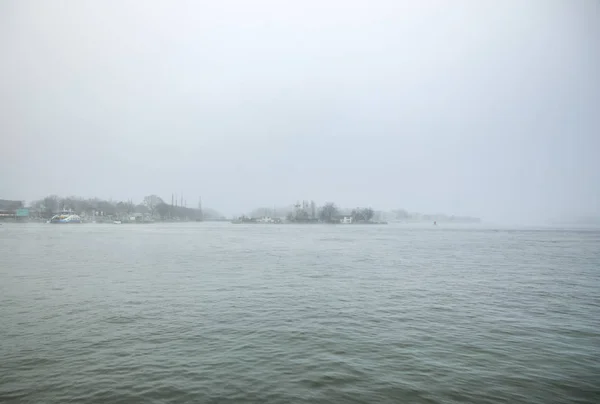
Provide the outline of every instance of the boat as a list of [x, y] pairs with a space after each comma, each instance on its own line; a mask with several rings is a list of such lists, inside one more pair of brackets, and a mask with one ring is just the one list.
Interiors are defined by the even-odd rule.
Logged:
[[113, 223], [114, 224], [122, 224], [122, 221], [118, 220], [114, 220]]
[[49, 222], [52, 223], [60, 223], [65, 224], [78, 223], [82, 223], [82, 219], [79, 215], [75, 214], [71, 211], [62, 211], [51, 218]]

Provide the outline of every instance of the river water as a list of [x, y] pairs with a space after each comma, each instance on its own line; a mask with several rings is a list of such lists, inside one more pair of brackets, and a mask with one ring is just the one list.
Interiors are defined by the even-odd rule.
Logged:
[[416, 226], [237, 225], [213, 223], [117, 225], [4, 224], [0, 229], [0, 402], [5, 403], [454, 403], [600, 403], [600, 230], [505, 229]]

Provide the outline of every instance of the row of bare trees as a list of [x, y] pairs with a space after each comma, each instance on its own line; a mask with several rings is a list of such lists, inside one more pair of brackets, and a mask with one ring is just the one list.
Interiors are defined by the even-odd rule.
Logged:
[[[31, 202], [31, 207], [37, 210], [40, 216], [47, 219], [51, 217], [58, 212], [64, 210], [68, 210], [73, 211], [78, 214], [82, 214], [90, 216], [123, 216], [135, 214], [149, 215], [152, 217], [166, 219], [170, 218], [175, 219], [202, 219], [202, 212], [197, 209], [193, 209], [179, 206], [173, 206], [164, 202], [164, 200], [155, 194], [144, 197], [142, 203], [136, 204], [131, 200], [121, 201], [109, 201], [97, 198], [85, 198], [73, 196], [69, 197], [61, 197], [57, 195], [50, 195], [40, 200]], [[209, 217], [219, 214], [213, 210], [208, 209]]]
[[[326, 223], [334, 223], [339, 222], [339, 220], [342, 215], [340, 210], [335, 203], [329, 202], [318, 209], [318, 221]], [[369, 222], [373, 218], [375, 211], [371, 208], [357, 208], [352, 211], [350, 215], [353, 218], [353, 222]], [[302, 212], [299, 214], [288, 214], [288, 221], [296, 221], [303, 222], [308, 220], [308, 212]]]
[[96, 198], [83, 198], [74, 196], [66, 197], [61, 197], [57, 195], [50, 195], [40, 200], [33, 201], [30, 207], [37, 210], [42, 218], [49, 218], [58, 212], [64, 210], [70, 210], [79, 214], [94, 215], [102, 214], [108, 216], [120, 214], [135, 213], [148, 213], [147, 207], [143, 204], [135, 205], [131, 200], [125, 201], [109, 201]]

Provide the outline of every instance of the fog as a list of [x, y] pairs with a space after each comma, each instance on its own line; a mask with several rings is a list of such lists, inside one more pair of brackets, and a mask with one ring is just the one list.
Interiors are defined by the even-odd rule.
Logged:
[[190, 206], [202, 196], [204, 204], [229, 215], [261, 206], [286, 205], [303, 198], [343, 205], [479, 216], [494, 221], [545, 220], [568, 216], [600, 215], [600, 4], [597, 0], [465, 1], [340, 1], [251, 1], [174, 2], [162, 1], [2, 1], [0, 5], [0, 198], [31, 200], [50, 194], [140, 200], [151, 192], [169, 201], [172, 193], [184, 194]]

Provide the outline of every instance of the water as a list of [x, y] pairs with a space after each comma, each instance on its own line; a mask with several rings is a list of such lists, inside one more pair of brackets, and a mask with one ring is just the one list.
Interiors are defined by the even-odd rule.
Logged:
[[470, 228], [381, 226], [271, 226], [198, 223], [174, 225], [0, 225], [0, 403], [225, 403], [229, 402], [262, 403], [600, 403], [600, 231], [519, 230]]

